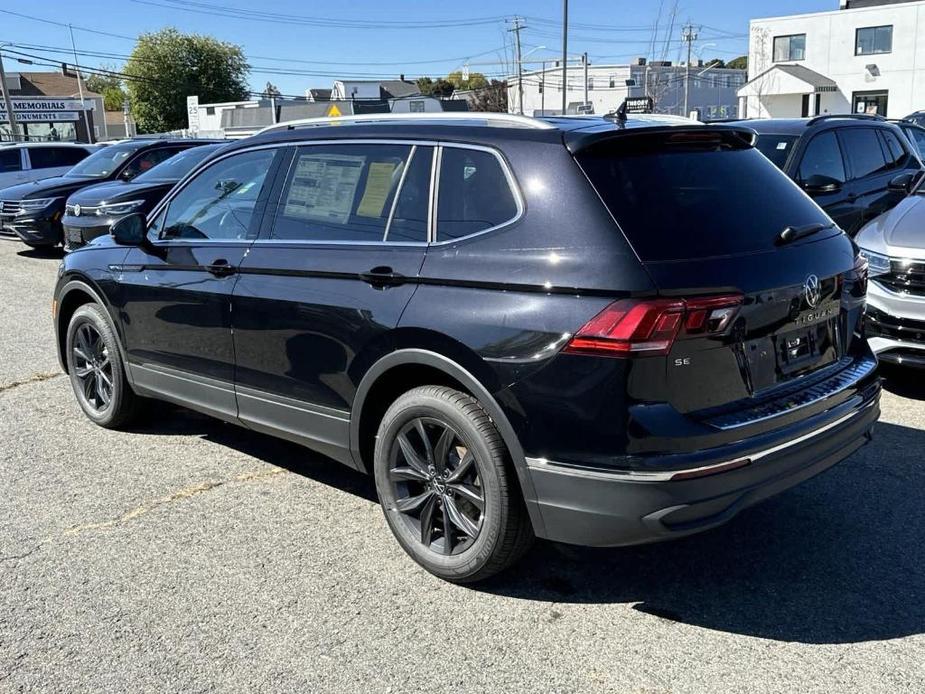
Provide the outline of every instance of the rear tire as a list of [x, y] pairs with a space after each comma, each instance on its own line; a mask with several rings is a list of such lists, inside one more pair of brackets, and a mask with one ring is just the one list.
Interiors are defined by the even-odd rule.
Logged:
[[386, 519], [401, 547], [421, 566], [438, 577], [457, 583], [469, 583], [486, 579], [515, 563], [531, 547], [533, 533], [500, 433], [474, 397], [445, 386], [421, 386], [401, 395], [386, 412], [378, 430], [374, 459], [375, 483]]
[[137, 413], [140, 403], [127, 380], [116, 335], [105, 310], [96, 304], [86, 304], [79, 307], [72, 316], [68, 326], [66, 340], [66, 361], [71, 384], [79, 405], [89, 419], [100, 426], [107, 428], [117, 428], [129, 422]]

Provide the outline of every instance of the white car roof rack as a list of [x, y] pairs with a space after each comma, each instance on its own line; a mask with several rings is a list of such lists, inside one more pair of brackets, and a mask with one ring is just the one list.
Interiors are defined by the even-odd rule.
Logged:
[[555, 126], [535, 118], [516, 114], [485, 112], [441, 112], [439, 113], [381, 113], [308, 118], [282, 122], [261, 129], [257, 134], [303, 127], [312, 127], [343, 123], [355, 124], [391, 122], [395, 123], [408, 122], [423, 122], [442, 123], [448, 121], [483, 121], [490, 126], [530, 128], [535, 129], [554, 129]]

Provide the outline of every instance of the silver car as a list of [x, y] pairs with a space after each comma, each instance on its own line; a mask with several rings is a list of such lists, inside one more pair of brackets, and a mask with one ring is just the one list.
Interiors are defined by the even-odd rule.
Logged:
[[910, 195], [891, 210], [879, 216], [862, 228], [855, 239], [868, 262], [870, 279], [867, 296], [867, 310], [865, 322], [865, 333], [874, 351], [882, 362], [925, 367], [925, 179], [921, 179]]

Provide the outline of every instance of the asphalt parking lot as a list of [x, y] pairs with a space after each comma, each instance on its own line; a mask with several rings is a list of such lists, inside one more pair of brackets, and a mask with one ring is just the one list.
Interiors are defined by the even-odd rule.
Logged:
[[0, 241], [0, 427], [0, 691], [101, 691], [530, 692], [922, 692], [925, 679], [925, 375], [890, 371], [875, 442], [822, 476], [745, 513], [722, 529], [674, 543], [622, 550], [569, 550], [540, 543], [514, 571], [476, 588], [447, 585], [416, 567], [392, 539], [379, 510], [371, 480], [298, 447], [167, 406], [155, 408], [131, 433], [98, 429], [82, 416], [56, 363], [50, 321], [50, 300], [58, 259]]

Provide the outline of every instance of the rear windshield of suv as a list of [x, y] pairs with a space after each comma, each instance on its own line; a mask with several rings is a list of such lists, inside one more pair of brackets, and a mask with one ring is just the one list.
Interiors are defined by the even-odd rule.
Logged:
[[693, 133], [634, 135], [597, 145], [577, 156], [578, 161], [643, 262], [702, 258], [773, 250], [777, 236], [785, 227], [831, 221], [793, 182], [755, 149], [736, 142], [734, 137], [705, 135], [702, 131], [699, 136]]

